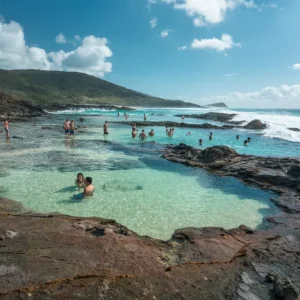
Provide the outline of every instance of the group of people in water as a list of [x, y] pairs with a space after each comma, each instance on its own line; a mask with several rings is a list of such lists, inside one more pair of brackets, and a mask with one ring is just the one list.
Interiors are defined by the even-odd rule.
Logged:
[[75, 129], [78, 129], [75, 126], [74, 120], [69, 121], [69, 119], [66, 119], [65, 123], [64, 121], [64, 125], [65, 135], [71, 136], [75, 136]]

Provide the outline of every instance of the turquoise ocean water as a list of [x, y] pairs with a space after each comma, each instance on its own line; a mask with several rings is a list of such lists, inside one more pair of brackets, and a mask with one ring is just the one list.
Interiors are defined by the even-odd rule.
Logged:
[[[199, 138], [203, 139], [203, 148], [215, 145], [227, 145], [241, 153], [268, 156], [299, 156], [300, 132], [289, 131], [289, 127], [300, 127], [300, 110], [239, 110], [219, 109], [213, 111], [226, 112], [237, 112], [235, 119], [249, 121], [257, 117], [268, 124], [268, 129], [263, 131], [229, 130], [213, 130], [213, 141], [207, 140], [210, 130], [182, 128], [175, 128], [175, 135], [171, 138], [166, 136], [164, 127], [154, 127], [155, 136], [144, 141], [131, 139], [131, 126], [111, 123], [124, 120], [124, 115], [117, 116], [117, 111], [91, 110], [69, 111], [55, 113], [38, 119], [31, 123], [21, 123], [11, 124], [11, 134], [24, 138], [6, 140], [3, 134], [0, 143], [0, 195], [22, 202], [26, 208], [41, 212], [58, 212], [73, 215], [112, 218], [140, 234], [168, 240], [176, 228], [192, 226], [218, 226], [229, 228], [244, 224], [254, 228], [261, 225], [265, 216], [277, 213], [277, 209], [270, 201], [270, 193], [244, 185], [236, 179], [218, 177], [200, 169], [195, 169], [163, 160], [160, 156], [166, 144], [177, 144], [181, 142], [197, 147]], [[212, 111], [211, 109], [141, 109], [129, 113], [129, 121], [141, 121], [145, 112], [149, 121], [161, 121], [165, 120], [181, 122], [181, 118], [174, 116], [178, 114], [201, 113]], [[94, 195], [81, 201], [71, 197], [80, 191], [73, 185], [78, 171], [93, 178], [96, 191]], [[62, 127], [65, 118], [74, 119], [76, 125], [85, 126], [81, 130], [85, 133], [77, 133], [75, 138], [65, 137]], [[103, 123], [109, 121], [109, 136], [105, 137], [102, 129]], [[250, 136], [253, 140], [247, 148], [242, 145], [242, 140]], [[185, 123], [204, 123], [208, 121], [186, 118]], [[234, 138], [238, 133], [241, 137], [240, 142]], [[145, 129], [147, 133], [151, 128], [138, 127], [139, 130]], [[80, 117], [86, 120], [82, 123], [78, 122]], [[191, 136], [186, 136], [187, 131], [191, 131]], [[217, 122], [208, 122], [218, 125], [223, 125]], [[41, 130], [42, 126], [52, 128]]]

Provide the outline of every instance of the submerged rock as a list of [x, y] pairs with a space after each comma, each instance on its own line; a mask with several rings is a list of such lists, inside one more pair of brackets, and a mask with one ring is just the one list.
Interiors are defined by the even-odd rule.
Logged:
[[267, 127], [268, 126], [260, 121], [261, 120], [256, 119], [254, 120], [253, 120], [243, 127], [246, 129], [254, 129], [252, 130], [266, 129]]

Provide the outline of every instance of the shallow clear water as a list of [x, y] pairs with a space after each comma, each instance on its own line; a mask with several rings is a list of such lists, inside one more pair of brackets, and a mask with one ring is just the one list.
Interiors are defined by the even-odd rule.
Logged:
[[[27, 208], [40, 212], [58, 212], [72, 215], [87, 216], [96, 216], [115, 219], [140, 234], [168, 240], [175, 229], [190, 226], [218, 226], [230, 228], [243, 224], [253, 227], [259, 226], [265, 216], [277, 213], [277, 209], [269, 200], [270, 194], [261, 190], [245, 186], [236, 179], [218, 177], [200, 169], [191, 168], [164, 160], [160, 156], [165, 144], [184, 142], [196, 147], [199, 136], [204, 139], [204, 147], [216, 144], [227, 144], [242, 153], [266, 155], [297, 155], [298, 151], [297, 143], [258, 136], [251, 132], [244, 132], [245, 136], [252, 136], [251, 146], [244, 147], [235, 138], [235, 130], [214, 131], [214, 139], [209, 143], [208, 138], [209, 131], [198, 129], [176, 129], [174, 138], [166, 137], [163, 127], [154, 128], [157, 134], [146, 142], [131, 139], [131, 126], [115, 124], [109, 124], [109, 137], [103, 137], [102, 126], [105, 120], [115, 121], [124, 117], [116, 117], [115, 113], [109, 112], [105, 116], [93, 115], [84, 115], [86, 128], [81, 129], [86, 133], [77, 133], [76, 138], [64, 137], [62, 124], [66, 116], [56, 115], [39, 119], [33, 124], [11, 124], [11, 134], [25, 138], [7, 140], [3, 137], [0, 141], [0, 195], [22, 202]], [[96, 191], [94, 195], [83, 200], [75, 199], [71, 196], [80, 192], [73, 184], [78, 171], [93, 178]], [[179, 117], [165, 116], [149, 116], [149, 120], [161, 120], [165, 119], [180, 121]], [[70, 115], [78, 125], [83, 125], [77, 121], [81, 115]], [[129, 119], [142, 119], [142, 112], [134, 116]], [[53, 130], [42, 130], [40, 126], [51, 126]], [[192, 131], [192, 136], [186, 137], [186, 131]], [[191, 118], [190, 122], [200, 122]]]

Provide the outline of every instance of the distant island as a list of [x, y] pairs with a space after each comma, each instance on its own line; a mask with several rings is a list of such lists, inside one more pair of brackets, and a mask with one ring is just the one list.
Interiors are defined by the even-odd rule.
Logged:
[[31, 70], [0, 70], [0, 91], [11, 96], [17, 100], [22, 100], [32, 105], [37, 105], [41, 107], [67, 107], [71, 105], [107, 105], [126, 106], [149, 107], [202, 107], [193, 103], [176, 100], [168, 100], [152, 96], [131, 90], [92, 76], [83, 73], [73, 72], [53, 71]]
[[224, 108], [228, 108], [228, 107], [225, 103], [221, 102], [217, 103], [216, 103], [205, 105], [205, 107], [217, 107]]

